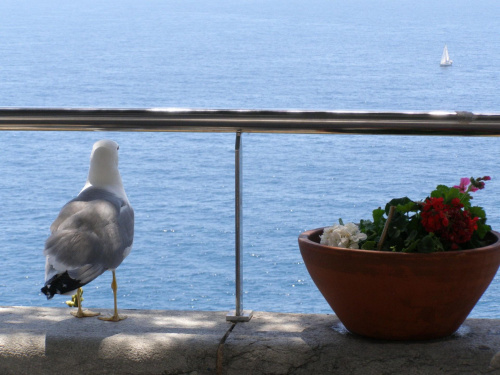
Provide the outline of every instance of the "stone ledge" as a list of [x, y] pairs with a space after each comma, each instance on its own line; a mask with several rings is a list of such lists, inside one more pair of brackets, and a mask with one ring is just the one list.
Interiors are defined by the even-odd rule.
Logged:
[[131, 310], [122, 311], [129, 318], [119, 323], [103, 322], [96, 318], [76, 319], [69, 315], [69, 309], [30, 307], [0, 307], [0, 374], [150, 374], [189, 374], [193, 375], [212, 374], [230, 375], [259, 374], [488, 374], [500, 374], [500, 320], [468, 319], [457, 334], [445, 339], [417, 343], [378, 341], [363, 338], [347, 333], [334, 315], [318, 314], [296, 314], [256, 312], [250, 322], [233, 324], [225, 321], [226, 312]]

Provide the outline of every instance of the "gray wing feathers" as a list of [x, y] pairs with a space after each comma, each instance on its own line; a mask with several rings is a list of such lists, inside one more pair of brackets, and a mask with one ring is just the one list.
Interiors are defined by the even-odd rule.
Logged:
[[51, 271], [50, 266], [58, 272], [63, 272], [67, 270], [71, 277], [75, 276], [76, 280], [89, 279], [90, 281], [108, 269], [114, 269], [123, 261], [125, 248], [132, 246], [134, 227], [134, 215], [132, 207], [113, 194], [103, 190], [92, 188], [83, 192], [74, 200], [65, 205], [51, 227], [52, 234], [46, 241], [44, 253], [47, 258], [46, 276]]
[[120, 214], [118, 222], [121, 229], [121, 235], [123, 242], [124, 247], [132, 246], [134, 234], [134, 212], [130, 205], [123, 205], [120, 210]]
[[86, 284], [93, 280], [99, 276], [107, 270], [101, 264], [94, 265], [88, 264], [75, 270], [67, 271], [70, 277], [75, 280], [79, 280], [82, 284]]
[[[78, 280], [84, 285], [93, 280], [99, 276], [107, 270], [101, 265], [97, 264], [97, 265], [88, 264], [81, 267], [74, 269], [68, 271], [69, 276], [75, 280]], [[46, 268], [45, 272], [46, 276], [45, 279], [48, 280], [59, 273], [52, 265], [47, 258], [46, 264]]]

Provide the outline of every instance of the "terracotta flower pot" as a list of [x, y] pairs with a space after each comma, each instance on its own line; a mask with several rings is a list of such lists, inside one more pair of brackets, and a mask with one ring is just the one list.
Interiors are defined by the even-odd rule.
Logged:
[[323, 228], [302, 232], [298, 240], [301, 253], [309, 273], [316, 285], [340, 320], [349, 331], [361, 335], [380, 339], [403, 340], [422, 340], [439, 338], [451, 335], [459, 328], [489, 285], [496, 273], [500, 263], [500, 234], [494, 231], [489, 234], [495, 242], [491, 245], [477, 249], [426, 254], [414, 254], [346, 249], [326, 246], [319, 243]]

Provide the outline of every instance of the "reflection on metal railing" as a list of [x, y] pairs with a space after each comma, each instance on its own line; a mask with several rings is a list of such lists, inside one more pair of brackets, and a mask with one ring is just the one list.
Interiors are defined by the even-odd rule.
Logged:
[[171, 109], [9, 109], [0, 109], [0, 130], [108, 130], [131, 131], [242, 132], [281, 133], [339, 133], [364, 134], [438, 135], [495, 136], [500, 135], [500, 114], [479, 114], [468, 112], [361, 112], [317, 111], [274, 111], [252, 110], [193, 110]]
[[254, 110], [200, 110], [168, 109], [24, 109], [7, 108], [0, 110], [0, 130], [41, 131], [45, 130], [62, 131], [105, 131], [188, 132], [236, 132], [235, 163], [235, 245], [236, 309], [229, 312], [226, 319], [230, 321], [249, 321], [253, 312], [243, 310], [242, 243], [242, 150], [241, 137], [243, 132], [276, 133], [341, 134], [439, 135], [472, 136], [500, 136], [500, 114], [479, 114], [468, 112], [346, 112], [330, 111], [276, 111]]

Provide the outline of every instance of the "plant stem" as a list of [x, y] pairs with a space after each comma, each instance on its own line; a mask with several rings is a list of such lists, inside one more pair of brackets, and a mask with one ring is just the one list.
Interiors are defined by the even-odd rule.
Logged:
[[388, 228], [393, 217], [395, 210], [396, 207], [395, 206], [391, 206], [389, 212], [388, 217], [384, 226], [384, 227], [380, 240], [377, 245], [377, 250], [381, 250], [387, 234]]

